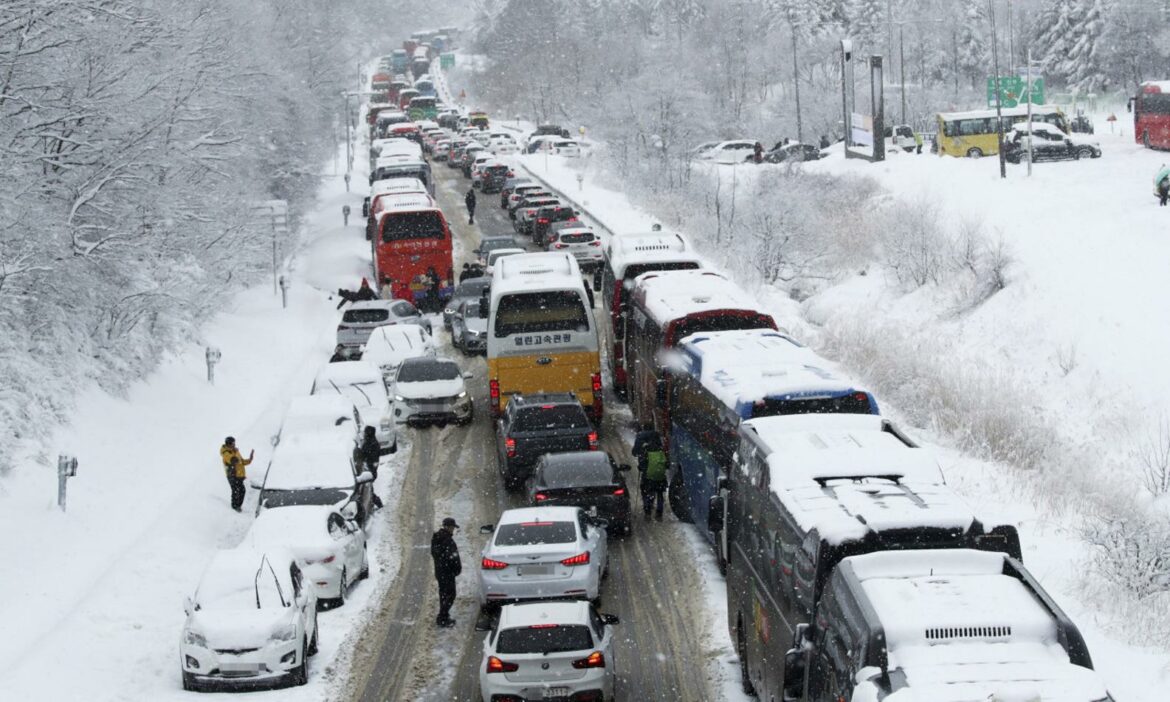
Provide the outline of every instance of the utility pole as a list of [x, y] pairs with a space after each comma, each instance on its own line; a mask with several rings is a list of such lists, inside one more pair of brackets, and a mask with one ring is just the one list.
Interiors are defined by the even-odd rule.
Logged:
[[850, 39], [841, 39], [841, 69], [844, 143], [847, 156], [852, 139], [851, 132], [851, 118], [850, 107], [848, 98], [850, 86], [850, 75], [852, 46]]
[[796, 25], [790, 18], [790, 24], [792, 45], [793, 61], [794, 88], [796, 111], [797, 139], [797, 143], [804, 143], [803, 134], [800, 97], [799, 82], [797, 42], [797, 34]]
[[998, 57], [998, 41], [994, 9], [994, 0], [988, 0], [988, 7], [992, 37], [994, 83], [994, 93], [996, 106], [998, 155], [1001, 178], [1006, 178], [1006, 164], [1004, 152], [1004, 136], [1002, 116], [1002, 98]]
[[899, 61], [901, 90], [901, 124], [907, 124], [906, 109], [906, 81], [904, 51], [904, 23], [899, 23], [899, 51], [900, 57]]
[[1027, 74], [1026, 78], [1025, 97], [1027, 100], [1027, 124], [1028, 136], [1027, 169], [1027, 177], [1032, 175], [1033, 148], [1032, 129], [1032, 63], [1030, 47], [1026, 53], [1027, 66], [1026, 70]]

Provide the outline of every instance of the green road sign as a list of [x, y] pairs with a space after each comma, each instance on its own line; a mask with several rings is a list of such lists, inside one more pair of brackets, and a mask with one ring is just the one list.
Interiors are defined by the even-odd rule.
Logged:
[[445, 70], [454, 67], [455, 63], [455, 53], [444, 53], [440, 55], [440, 67]]
[[[1022, 103], [1026, 104], [1029, 100], [1024, 97], [1026, 80], [1024, 76], [1012, 75], [1014, 76], [1000, 76], [999, 81], [1001, 106], [1007, 108], [1016, 107]], [[1044, 78], [1035, 75], [1032, 79], [1031, 103], [1036, 104], [1044, 104]], [[996, 105], [995, 78], [988, 78], [987, 83], [987, 103], [989, 108]]]

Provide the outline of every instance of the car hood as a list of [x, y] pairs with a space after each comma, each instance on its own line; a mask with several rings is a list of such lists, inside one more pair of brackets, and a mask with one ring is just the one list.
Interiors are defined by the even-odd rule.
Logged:
[[482, 334], [486, 333], [487, 325], [487, 320], [480, 317], [463, 317], [463, 323], [466, 329]]
[[465, 385], [462, 378], [443, 380], [400, 383], [395, 384], [395, 393], [405, 398], [414, 399], [448, 398], [465, 391]]
[[193, 612], [188, 621], [188, 629], [193, 629], [204, 636], [210, 649], [219, 649], [261, 648], [267, 644], [274, 630], [290, 619], [288, 611], [281, 609], [253, 609], [247, 610], [227, 609], [210, 611], [206, 610]]

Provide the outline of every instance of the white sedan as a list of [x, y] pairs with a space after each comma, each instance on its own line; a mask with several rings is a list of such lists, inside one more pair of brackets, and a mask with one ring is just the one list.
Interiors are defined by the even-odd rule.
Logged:
[[344, 517], [332, 506], [302, 505], [283, 507], [261, 511], [257, 516], [244, 541], [259, 552], [286, 548], [299, 561], [303, 562], [305, 575], [315, 590], [319, 603], [334, 606], [343, 605], [350, 587], [355, 583], [368, 577], [369, 567], [365, 532], [357, 523]]
[[408, 358], [398, 367], [394, 382], [394, 417], [397, 422], [415, 425], [434, 423], [444, 427], [450, 420], [462, 425], [472, 422], [473, 417], [473, 403], [464, 381], [473, 376], [469, 373], [463, 374], [454, 361], [444, 358]]
[[573, 598], [597, 601], [600, 596], [600, 585], [608, 570], [608, 545], [604, 521], [591, 518], [579, 507], [538, 507], [505, 510], [497, 525], [484, 527], [484, 531], [495, 532], [483, 549], [479, 572], [478, 570], [480, 607], [532, 599]]
[[617, 616], [597, 613], [587, 602], [554, 601], [513, 604], [503, 607], [497, 623], [484, 639], [482, 662], [480, 668], [480, 687], [483, 700], [532, 700], [553, 699], [614, 700], [615, 671], [613, 626], [619, 623]]
[[705, 160], [709, 160], [724, 164], [735, 164], [744, 163], [753, 153], [756, 142], [747, 140], [734, 140], [721, 142], [701, 153], [699, 157]]
[[226, 686], [251, 687], [285, 681], [293, 685], [305, 685], [308, 676], [307, 658], [316, 653], [318, 639], [315, 591], [306, 583], [300, 566], [292, 554], [283, 550], [259, 551], [242, 547], [218, 552], [205, 572], [193, 597], [186, 598], [185, 609], [187, 615], [180, 642], [180, 660], [184, 690], [193, 690]]

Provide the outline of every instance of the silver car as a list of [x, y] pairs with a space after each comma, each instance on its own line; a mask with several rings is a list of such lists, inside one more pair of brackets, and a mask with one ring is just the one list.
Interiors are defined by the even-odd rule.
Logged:
[[605, 521], [590, 517], [582, 508], [565, 506], [511, 509], [504, 512], [497, 525], [484, 527], [484, 531], [495, 532], [483, 549], [479, 573], [479, 600], [481, 607], [534, 599], [584, 599], [595, 601], [599, 599], [601, 582], [607, 570], [608, 547]]
[[486, 353], [487, 320], [486, 315], [480, 316], [481, 302], [479, 298], [461, 300], [452, 317], [452, 341], [453, 345], [467, 355], [478, 353]]
[[[473, 278], [469, 278], [459, 283], [443, 311], [444, 324], [447, 329], [452, 329], [452, 318], [455, 313], [456, 309], [463, 300], [470, 299], [479, 300], [485, 290], [490, 289], [491, 278], [486, 276], [480, 276]], [[509, 236], [508, 241], [508, 247], [515, 246]], [[497, 248], [507, 248], [501, 246]]]
[[412, 303], [404, 300], [372, 300], [356, 302], [347, 307], [337, 328], [337, 351], [347, 358], [359, 356], [361, 346], [367, 342], [374, 329], [383, 326], [403, 323], [418, 324], [431, 333], [431, 324]]

